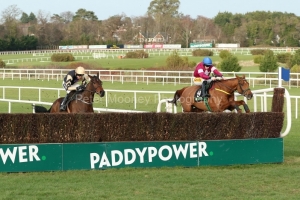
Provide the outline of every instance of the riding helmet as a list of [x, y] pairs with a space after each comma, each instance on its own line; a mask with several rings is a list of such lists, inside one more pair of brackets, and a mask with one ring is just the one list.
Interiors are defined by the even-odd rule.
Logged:
[[75, 69], [76, 74], [85, 74], [85, 69], [82, 67], [80, 66]]
[[203, 64], [206, 65], [210, 66], [211, 64], [212, 66], [212, 62], [211, 58], [207, 57], [206, 56], [203, 60]]

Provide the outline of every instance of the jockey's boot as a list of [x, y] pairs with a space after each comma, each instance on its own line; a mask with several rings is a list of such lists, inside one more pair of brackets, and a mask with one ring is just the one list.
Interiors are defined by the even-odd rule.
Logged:
[[63, 111], [67, 110], [66, 109], [66, 105], [68, 97], [68, 93], [64, 98], [60, 106], [60, 110]]
[[207, 92], [207, 88], [206, 90], [207, 85], [207, 81], [203, 81], [201, 91], [201, 96], [202, 98], [206, 97], [210, 97], [210, 96]]

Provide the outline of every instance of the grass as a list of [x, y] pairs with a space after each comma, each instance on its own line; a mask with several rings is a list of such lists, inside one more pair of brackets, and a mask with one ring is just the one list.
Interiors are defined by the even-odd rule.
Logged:
[[172, 168], [119, 169], [88, 171], [47, 172], [33, 173], [4, 174], [0, 174], [1, 185], [0, 192], [1, 199], [150, 199], [238, 199], [298, 199], [300, 194], [300, 190], [298, 185], [299, 181], [297, 175], [299, 171], [299, 160], [297, 163], [245, 165], [218, 167]]
[[[131, 168], [102, 170], [51, 172], [13, 173], [0, 173], [0, 199], [111, 199], [183, 199], [299, 199], [300, 194], [298, 173], [300, 173], [300, 152], [299, 148], [300, 132], [299, 134], [300, 126], [299, 119], [292, 118], [292, 128], [290, 134], [284, 138], [284, 162], [279, 164], [236, 165], [232, 166], [208, 167], [200, 167], [184, 168], [180, 167], [170, 168], [142, 168], [137, 169]], [[182, 86], [180, 85], [175, 86], [171, 84], [164, 85], [158, 84], [141, 84], [129, 83], [127, 84], [104, 82], [104, 89], [174, 91]], [[61, 83], [60, 81], [12, 80], [0, 80], [0, 84], [4, 86], [24, 86], [47, 87], [61, 88]], [[31, 112], [31, 106], [17, 104], [13, 106], [15, 112]], [[36, 95], [33, 91], [29, 91], [24, 94], [24, 99], [34, 99]], [[293, 95], [300, 95], [299, 89], [293, 88], [288, 91]], [[14, 98], [19, 91], [15, 90], [6, 94]], [[7, 105], [1, 103], [0, 112], [6, 112]], [[50, 99], [53, 99], [56, 93], [47, 93]], [[154, 104], [144, 108], [151, 110], [157, 106]], [[123, 60], [116, 60], [116, 66], [122, 63]], [[111, 106], [124, 106], [124, 110], [127, 105], [116, 104]], [[255, 89], [265, 88], [265, 86], [255, 86]], [[105, 105], [99, 103], [99, 107]], [[0, 88], [0, 98], [2, 93]], [[123, 66], [127, 66], [125, 62]]]
[[[83, 53], [81, 54], [73, 56], [78, 56], [76, 62], [83, 62], [88, 64], [94, 68], [115, 69], [145, 69], [152, 68], [157, 69], [162, 67], [166, 65], [166, 60], [169, 54], [165, 54], [149, 56], [149, 58], [145, 59], [117, 59], [115, 56], [114, 58], [110, 56], [108, 59], [104, 58], [100, 59], [93, 59], [91, 53]], [[14, 62], [14, 64], [8, 64], [7, 67], [20, 68], [45, 68], [50, 66], [52, 68], [61, 68], [71, 64], [67, 62], [58, 63], [48, 62], [32, 61], [30, 60], [26, 61], [25, 58], [35, 59], [40, 57], [34, 56], [31, 54], [10, 54], [8, 55], [1, 55], [0, 59], [5, 60], [20, 59], [24, 59], [23, 62]], [[253, 55], [236, 55], [240, 61], [249, 61], [253, 60]], [[197, 63], [201, 61], [204, 57], [198, 57], [188, 56], [189, 61], [193, 61]], [[213, 62], [217, 63], [221, 61], [221, 58], [218, 56], [212, 56]], [[244, 70], [249, 71], [249, 66], [245, 66], [241, 69]], [[47, 54], [41, 57], [46, 57], [50, 58], [52, 56]], [[125, 53], [121, 52], [119, 53], [115, 53], [116, 55]], [[90, 56], [90, 58], [82, 57], [83, 56]], [[258, 68], [254, 64], [255, 70]]]

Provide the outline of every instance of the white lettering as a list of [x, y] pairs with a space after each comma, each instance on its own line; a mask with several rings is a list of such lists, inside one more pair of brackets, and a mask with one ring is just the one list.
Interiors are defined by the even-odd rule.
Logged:
[[[124, 155], [125, 165], [129, 165], [133, 163], [134, 163], [134, 162], [136, 159], [136, 154], [134, 150], [130, 149], [125, 149], [124, 151]], [[129, 154], [131, 154], [131, 158], [132, 157], [130, 161], [129, 158]]]
[[28, 153], [24, 152], [27, 148], [27, 146], [20, 146], [18, 147], [19, 153], [19, 161], [20, 163], [25, 162], [29, 161], [28, 160], [27, 158], [23, 158], [28, 155], [26, 154]]
[[188, 144], [186, 143], [184, 147], [184, 149], [181, 144], [179, 145], [178, 150], [176, 146], [177, 145], [172, 145], [173, 147], [174, 153], [176, 157], [176, 159], [178, 159], [181, 153], [185, 159], [186, 157], [188, 148]]
[[12, 153], [9, 148], [7, 148], [5, 154], [2, 148], [0, 150], [0, 155], [2, 159], [4, 165], [6, 163], [8, 156], [9, 156], [13, 164], [15, 161], [16, 154], [17, 150], [17, 147], [15, 147], [14, 146], [13, 151]]
[[34, 158], [36, 161], [40, 161], [40, 159], [37, 154], [38, 152], [38, 147], [34, 145], [30, 145], [32, 146], [29, 146], [29, 161], [31, 161], [32, 162]]
[[208, 153], [206, 152], [207, 144], [204, 142], [199, 142], [198, 144], [199, 150], [198, 148], [199, 156], [200, 157], [202, 157], [203, 153], [205, 155], [203, 156], [208, 156]]
[[[169, 146], [166, 145], [162, 146], [159, 150], [158, 154], [160, 159], [163, 161], [168, 161], [172, 156], [172, 148]], [[163, 150], [167, 150], [168, 151], [168, 155], [165, 157], [163, 156], [162, 152]]]
[[149, 162], [152, 162], [152, 158], [156, 156], [157, 154], [157, 149], [154, 147], [148, 147], [148, 154]]
[[135, 149], [138, 154], [140, 158], [140, 163], [144, 163], [144, 156], [146, 152], [147, 148], [145, 146], [142, 151], [142, 153], [139, 148], [135, 148]]
[[[111, 156], [112, 156], [111, 160], [112, 166], [116, 166], [120, 165], [123, 161], [123, 156], [122, 152], [121, 152], [118, 150], [114, 150], [112, 151], [111, 152]], [[119, 157], [119, 159], [120, 160], [116, 161], [116, 155], [120, 156]]]
[[[91, 168], [94, 169], [96, 163], [99, 163], [99, 168], [103, 168], [105, 166], [109, 167], [114, 166], [119, 166], [124, 162], [125, 165], [130, 165], [136, 162], [137, 158], [137, 154], [139, 157], [139, 161], [141, 164], [146, 162], [151, 163], [155, 157], [156, 157], [162, 161], [167, 161], [171, 159], [175, 155], [173, 159], [178, 160], [181, 155], [184, 159], [191, 158], [196, 158], [205, 156], [209, 156], [206, 150], [207, 146], [206, 142], [195, 142], [191, 143], [185, 143], [184, 145], [180, 144], [177, 146], [176, 144], [170, 145], [164, 145], [159, 148], [153, 147], [149, 147], [130, 149], [124, 149], [124, 151], [116, 150], [111, 150], [111, 157], [109, 160], [105, 152], [103, 152], [101, 157], [96, 153], [90, 153], [90, 160]], [[2, 148], [0, 150], [0, 154], [4, 162], [4, 164], [9, 156], [13, 161], [15, 156], [17, 150], [14, 149], [13, 153], [8, 149], [4, 155]], [[34, 159], [39, 160], [39, 158], [37, 155], [38, 150], [35, 146], [31, 146], [29, 150], [30, 158], [30, 162]], [[22, 148], [19, 147], [19, 157], [23, 162], [27, 160], [25, 157], [27, 152], [24, 152], [24, 147]]]
[[99, 154], [95, 153], [90, 153], [90, 157], [91, 169], [94, 169], [95, 168], [95, 164], [99, 162], [100, 158]]
[[99, 168], [101, 168], [105, 165], [108, 167], [112, 166], [111, 165], [109, 161], [105, 152], [103, 152], [100, 163]]
[[197, 158], [198, 154], [197, 153], [197, 143], [190, 143], [190, 158]]

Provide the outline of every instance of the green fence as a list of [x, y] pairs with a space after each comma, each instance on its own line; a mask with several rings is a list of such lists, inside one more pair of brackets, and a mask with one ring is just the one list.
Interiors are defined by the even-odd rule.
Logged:
[[256, 139], [234, 140], [197, 141], [165, 142], [126, 142], [92, 143], [36, 144], [0, 145], [0, 172], [7, 172], [51, 171], [66, 170], [121, 168], [128, 167], [161, 167], [166, 166], [168, 167], [181, 166], [191, 167], [196, 166], [213, 166], [243, 164], [272, 163], [279, 163], [283, 162], [283, 138], [275, 138], [273, 139]]

